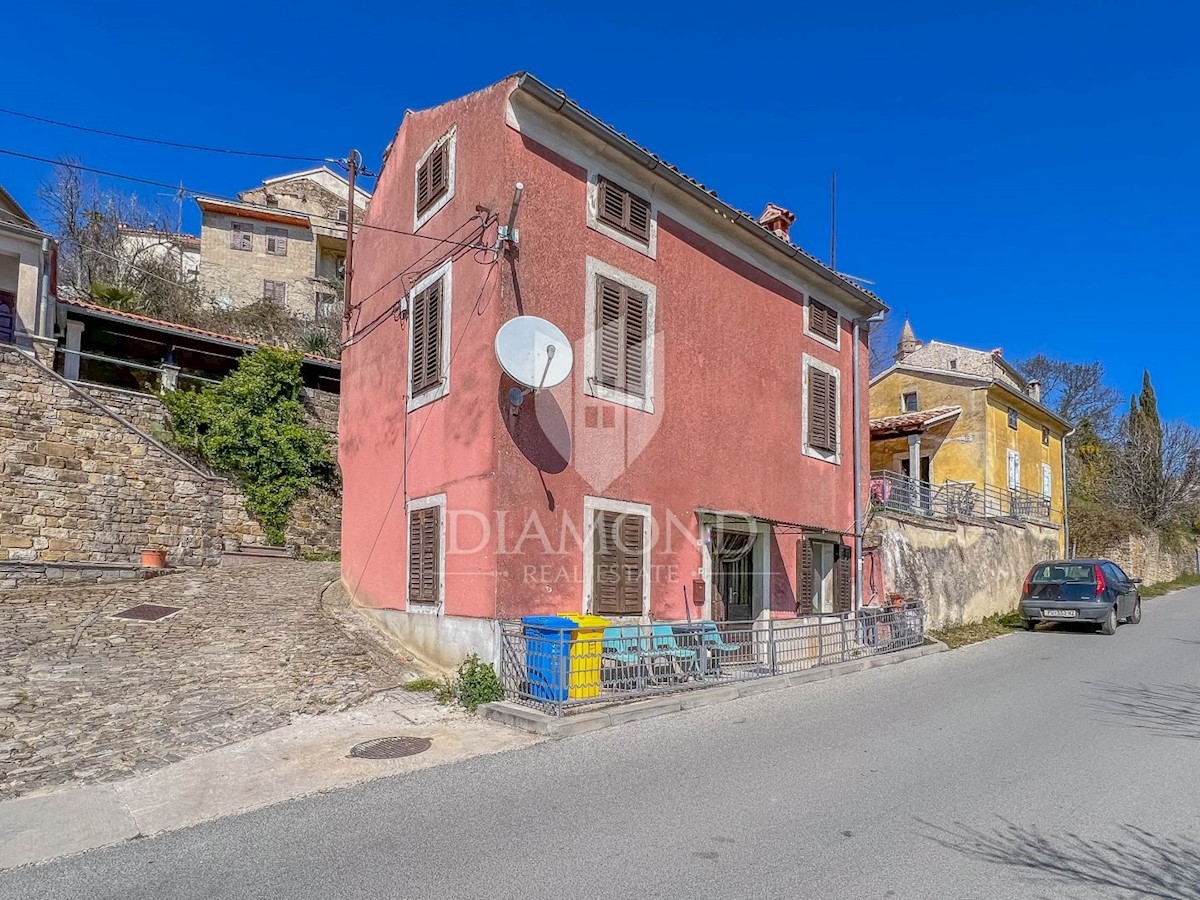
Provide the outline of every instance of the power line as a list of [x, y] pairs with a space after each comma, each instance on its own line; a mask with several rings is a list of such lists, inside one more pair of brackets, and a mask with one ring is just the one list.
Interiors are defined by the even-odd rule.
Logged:
[[[121, 173], [96, 168], [65, 160], [58, 160], [1, 148], [0, 154], [103, 176], [159, 188], [166, 188], [176, 192], [182, 192], [195, 197], [209, 197], [226, 202], [240, 203], [242, 201], [222, 196], [219, 192], [198, 191], [180, 184], [170, 184]], [[434, 236], [363, 223], [358, 223], [356, 227], [445, 243], [444, 239]], [[343, 225], [337, 218], [310, 213], [294, 213], [294, 215], [323, 220]], [[461, 244], [475, 249], [490, 249], [480, 245], [473, 245]]]
[[110, 131], [51, 119], [7, 108], [0, 108], [0, 113], [58, 127], [66, 128], [103, 136], [180, 149], [227, 154], [237, 156], [296, 161], [315, 162], [336, 162], [337, 160], [326, 158], [269, 153], [189, 144]]

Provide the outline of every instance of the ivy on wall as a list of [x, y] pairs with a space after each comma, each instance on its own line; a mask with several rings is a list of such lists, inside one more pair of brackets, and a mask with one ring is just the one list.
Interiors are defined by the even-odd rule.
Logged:
[[242, 358], [234, 371], [218, 384], [196, 391], [171, 391], [162, 396], [170, 415], [166, 426], [173, 443], [217, 472], [237, 479], [247, 498], [247, 510], [262, 524], [269, 542], [282, 546], [293, 504], [312, 489], [338, 485], [337, 468], [329, 448], [330, 435], [306, 423], [300, 354], [264, 346]]

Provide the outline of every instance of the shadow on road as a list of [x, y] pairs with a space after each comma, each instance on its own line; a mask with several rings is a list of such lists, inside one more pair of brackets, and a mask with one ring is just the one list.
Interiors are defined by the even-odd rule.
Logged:
[[921, 821], [926, 829], [925, 837], [971, 858], [1023, 871], [1030, 881], [1040, 881], [1065, 889], [1089, 889], [1084, 896], [1120, 897], [1144, 896], [1175, 900], [1200, 900], [1200, 843], [1188, 837], [1163, 837], [1131, 825], [1122, 826], [1111, 840], [1071, 833], [1047, 832], [1035, 826], [1021, 826], [1002, 819], [1002, 825], [988, 831], [956, 824], [952, 830]]
[[1159, 736], [1200, 739], [1200, 685], [1184, 684], [1137, 686], [1090, 682], [1086, 684], [1094, 691], [1089, 703], [1089, 707], [1107, 717], [1112, 723], [1147, 730]]

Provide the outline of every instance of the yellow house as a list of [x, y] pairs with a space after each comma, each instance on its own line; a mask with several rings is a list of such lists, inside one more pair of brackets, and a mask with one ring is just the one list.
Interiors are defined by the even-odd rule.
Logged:
[[1028, 380], [997, 351], [981, 351], [937, 341], [919, 342], [906, 320], [893, 365], [870, 381], [872, 495], [877, 502], [899, 487], [917, 511], [934, 512], [936, 508], [968, 515], [1047, 521], [1063, 529], [1062, 548], [1066, 550], [1065, 441], [1073, 426], [1042, 404], [1040, 383]]

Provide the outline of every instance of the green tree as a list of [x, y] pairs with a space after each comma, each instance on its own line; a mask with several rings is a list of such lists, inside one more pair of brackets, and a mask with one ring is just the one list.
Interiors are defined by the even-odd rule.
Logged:
[[237, 477], [247, 498], [247, 510], [261, 522], [270, 542], [281, 546], [293, 503], [314, 488], [336, 486], [337, 470], [329, 449], [329, 435], [306, 424], [301, 359], [298, 353], [265, 347], [243, 357], [235, 370], [221, 382], [197, 392], [169, 391], [163, 398], [170, 413], [168, 428], [173, 441], [217, 472]]

